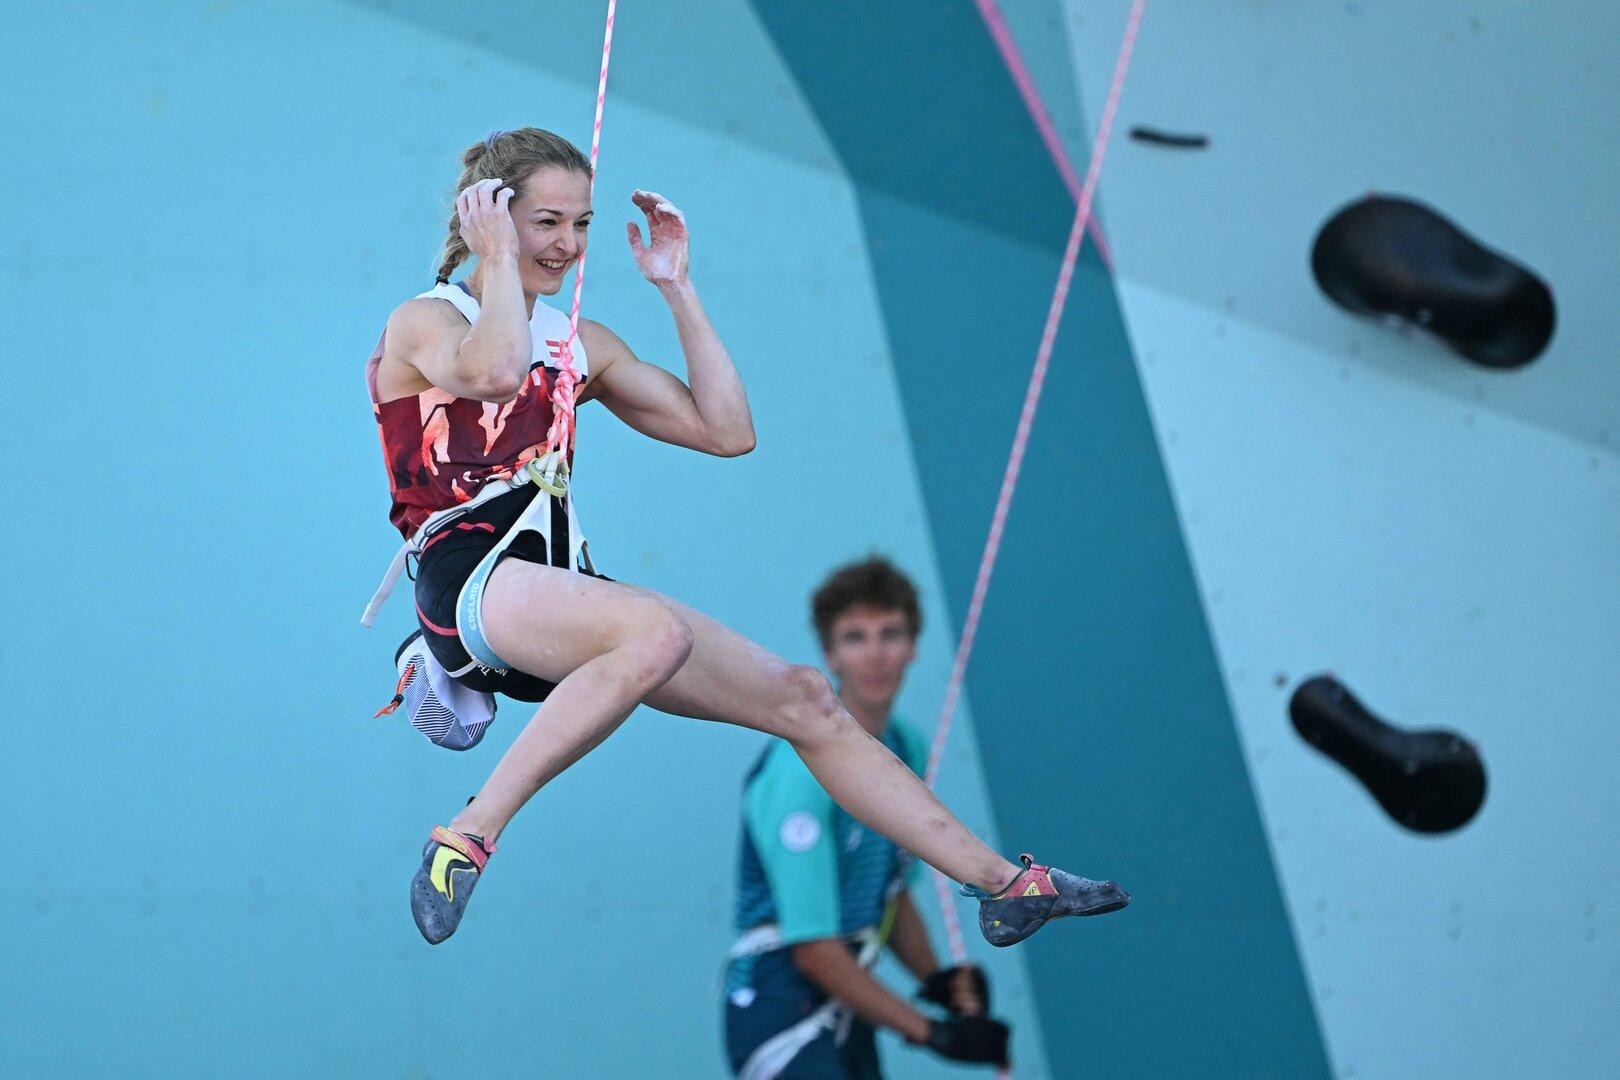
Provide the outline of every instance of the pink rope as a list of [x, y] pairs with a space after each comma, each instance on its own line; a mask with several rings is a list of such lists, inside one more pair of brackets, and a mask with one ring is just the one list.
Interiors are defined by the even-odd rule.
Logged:
[[[570, 318], [570, 334], [559, 351], [559, 367], [551, 393], [553, 420], [547, 435], [547, 452], [561, 451], [566, 454], [574, 445], [575, 423], [575, 397], [579, 378], [574, 366], [572, 344], [577, 339], [579, 316], [587, 252], [581, 252], [577, 266]], [[609, 63], [617, 0], [608, 0], [608, 4], [590, 155], [590, 193], [593, 198], [596, 178]]]
[[[1112, 82], [1058, 276], [978, 570], [930, 752], [925, 779], [931, 788], [935, 784], [957, 705], [1029, 438], [1095, 194], [1096, 188], [1146, 0], [1135, 0], [1127, 23]], [[966, 958], [966, 950], [951, 888], [944, 876], [936, 870], [934, 879], [953, 959], [959, 964]]]
[[[1071, 162], [1042, 97], [999, 8], [993, 0], [976, 0], [977, 7], [1019, 91], [1049, 153], [1073, 199], [1078, 203], [1081, 198], [1083, 186]], [[1104, 265], [1111, 268], [1113, 263], [1111, 252], [1097, 219], [1093, 218], [1088, 222], [1088, 229]]]

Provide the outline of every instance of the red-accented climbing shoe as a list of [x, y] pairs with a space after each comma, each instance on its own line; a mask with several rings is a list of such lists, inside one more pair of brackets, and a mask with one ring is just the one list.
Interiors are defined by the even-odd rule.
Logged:
[[962, 885], [961, 893], [980, 899], [979, 925], [984, 938], [996, 947], [1009, 946], [1023, 940], [1051, 920], [1064, 917], [1102, 915], [1129, 905], [1130, 896], [1113, 881], [1096, 881], [1036, 863], [1030, 855], [1024, 854], [1019, 857], [1026, 868], [1002, 890], [993, 895], [974, 885]]

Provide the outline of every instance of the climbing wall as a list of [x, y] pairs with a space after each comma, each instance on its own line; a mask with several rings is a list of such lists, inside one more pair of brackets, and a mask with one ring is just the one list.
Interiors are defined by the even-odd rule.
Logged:
[[[1121, 121], [1209, 137], [1203, 151], [1124, 143], [1110, 162], [1102, 203], [1122, 309], [1289, 913], [1336, 1076], [1611, 1077], [1620, 1049], [1609, 1020], [1620, 1008], [1620, 841], [1611, 675], [1620, 669], [1620, 581], [1612, 571], [1620, 533], [1619, 318], [1608, 298], [1620, 233], [1608, 194], [1620, 165], [1610, 133], [1620, 94], [1604, 44], [1620, 26], [1612, 7], [1588, 3], [1555, 12], [1519, 4], [1150, 5]], [[1349, 316], [1325, 300], [1309, 273], [1312, 239], [1334, 211], [1373, 190], [1419, 199], [1543, 277], [1558, 300], [1558, 327], [1545, 353], [1516, 371], [1486, 370], [1421, 335]], [[1484, 808], [1459, 832], [1421, 836], [1394, 823], [1352, 778], [1315, 752], [1290, 727], [1286, 705], [1304, 678], [1329, 671], [1385, 718], [1407, 729], [1450, 728], [1477, 744], [1490, 779]], [[1087, 116], [1098, 115], [1127, 3], [1068, 3], [1061, 11]]]
[[[1125, 883], [1134, 906], [1000, 951], [973, 946], [1013, 1027], [1019, 1077], [1613, 1077], [1620, 1009], [1620, 743], [1609, 684], [1620, 665], [1619, 314], [1613, 304], [1617, 11], [1605, 5], [1151, 2], [1097, 206], [1108, 249], [1084, 249], [940, 790], [992, 842]], [[526, 714], [506, 704], [479, 754], [451, 755], [369, 714], [387, 698], [405, 607], [368, 635], [354, 621], [391, 550], [381, 469], [360, 371], [389, 309], [427, 283], [460, 150], [490, 129], [537, 123], [586, 142], [600, 36], [597, 6], [496, 4], [462, 19], [420, 0], [309, 0], [275, 5], [199, 1], [117, 13], [35, 7], [10, 22], [14, 60], [0, 76], [6, 190], [34, 192], [0, 221], [5, 267], [24, 493], [9, 581], [18, 612], [0, 647], [15, 696], [0, 805], [27, 847], [0, 960], [0, 1073], [31, 1076], [721, 1075], [716, 971], [729, 939], [739, 783], [761, 737], [644, 713], [547, 791], [508, 833], [472, 924], [443, 948], [422, 946], [402, 900], [424, 833], [474, 790]], [[803, 598], [831, 565], [878, 548], [917, 576], [930, 620], [900, 710], [927, 723], [936, 710], [1074, 204], [975, 3], [636, 3], [621, 10], [586, 306], [653, 360], [680, 366], [669, 317], [618, 247], [632, 187], [660, 189], [693, 221], [697, 282], [750, 386], [761, 447], [741, 461], [706, 460], [646, 442], [589, 410], [581, 426], [581, 509], [603, 568], [705, 608], [785, 656], [816, 657]], [[1522, 368], [1486, 371], [1414, 331], [1350, 316], [1322, 295], [1309, 263], [1322, 224], [1370, 191], [1418, 199], [1547, 281], [1559, 312], [1550, 345]], [[1484, 805], [1450, 832], [1416, 833], [1299, 732], [1289, 702], [1318, 675], [1333, 677], [1394, 730], [1448, 730], [1483, 762]], [[1082, 172], [1126, 17], [1126, 0], [1007, 0], [1003, 14], [1065, 152]], [[885, 1037], [888, 1076], [943, 1078], [959, 1071]], [[1135, 126], [1204, 139], [1180, 148], [1130, 138]]]
[[[390, 309], [429, 284], [462, 149], [492, 129], [539, 123], [588, 144], [602, 31], [597, 5], [495, 4], [463, 19], [432, 3], [196, 3], [114, 12], [36, 6], [7, 24], [16, 61], [0, 72], [6, 190], [52, 189], [4, 214], [8, 375], [22, 401], [11, 437], [34, 481], [6, 595], [30, 618], [6, 626], [0, 654], [15, 694], [0, 809], [31, 836], [0, 948], [0, 1075], [37, 1077], [721, 1076], [720, 961], [731, 941], [741, 782], [764, 736], [645, 712], [548, 790], [509, 829], [468, 924], [443, 947], [423, 945], [404, 900], [426, 833], [473, 793], [529, 714], [507, 701], [479, 749], [459, 755], [428, 745], [399, 718], [370, 719], [393, 689], [392, 651], [414, 621], [404, 593], [364, 632], [357, 616], [397, 544], [362, 371]], [[585, 315], [605, 320], [647, 359], [681, 369], [669, 313], [623, 249], [636, 186], [672, 197], [692, 222], [694, 279], [746, 378], [761, 438], [755, 454], [725, 462], [650, 443], [592, 408], [581, 415], [580, 510], [603, 570], [693, 603], [787, 657], [817, 660], [807, 596], [830, 567], [880, 548], [917, 577], [930, 619], [900, 711], [924, 724], [938, 711], [951, 649], [948, 614], [852, 184], [752, 9], [739, 2], [690, 10], [625, 3], [617, 31]], [[1022, 952], [978, 949], [1015, 1028], [1020, 1077], [1050, 1076]], [[968, 715], [946, 764], [942, 793], [974, 828], [997, 840]], [[950, 1077], [948, 1065], [884, 1036], [895, 1077]]]
[[[1057, 1076], [1094, 1068], [1109, 1076], [1307, 1076], [1327, 1073], [1320, 1040], [1109, 271], [1092, 247], [1080, 267], [968, 682], [990, 794], [1005, 835], [1089, 873], [1117, 876], [1137, 897], [1129, 912], [1034, 939], [1027, 946], [1048, 1052]], [[963, 613], [1074, 208], [974, 7], [955, 4], [920, 22], [902, 8], [849, 10], [760, 3], [760, 13], [858, 187], [879, 293], [953, 618]], [[882, 44], [885, 64], [828, 44], [849, 38]]]

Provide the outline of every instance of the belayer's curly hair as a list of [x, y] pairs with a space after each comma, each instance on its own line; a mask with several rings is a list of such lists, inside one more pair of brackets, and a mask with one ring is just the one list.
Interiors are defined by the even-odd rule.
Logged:
[[863, 560], [834, 569], [812, 596], [812, 619], [823, 648], [830, 647], [833, 625], [841, 615], [854, 606], [864, 605], [903, 612], [911, 635], [915, 639], [922, 627], [922, 617], [916, 589], [910, 579], [885, 558], [874, 554]]

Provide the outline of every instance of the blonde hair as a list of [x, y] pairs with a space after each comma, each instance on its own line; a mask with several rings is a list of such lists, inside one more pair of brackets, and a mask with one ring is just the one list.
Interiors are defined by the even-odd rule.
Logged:
[[[497, 131], [467, 149], [462, 156], [463, 171], [455, 189], [457, 193], [481, 180], [500, 177], [513, 192], [513, 200], [523, 197], [526, 180], [538, 169], [555, 166], [591, 176], [590, 160], [570, 141], [550, 131], [528, 127], [509, 131]], [[440, 254], [437, 282], [445, 285], [454, 271], [471, 254], [460, 234], [459, 211], [452, 209], [448, 225], [448, 235]]]

